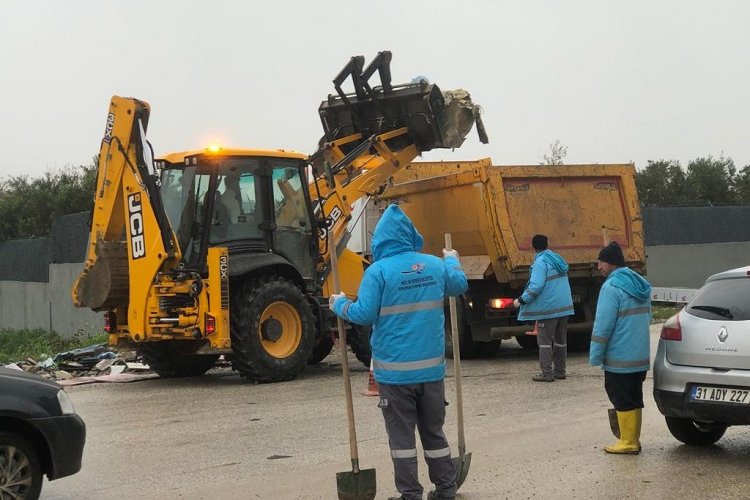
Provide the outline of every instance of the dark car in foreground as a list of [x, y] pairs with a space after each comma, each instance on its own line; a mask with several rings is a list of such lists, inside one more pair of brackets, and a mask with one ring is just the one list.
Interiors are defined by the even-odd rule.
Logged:
[[718, 442], [730, 425], [750, 425], [750, 266], [728, 271], [711, 276], [684, 309], [667, 321], [663, 326], [654, 363], [654, 397], [659, 410], [665, 417], [668, 428], [675, 438], [689, 445], [704, 446]]
[[37, 499], [40, 493], [44, 474], [50, 480], [72, 475], [80, 470], [85, 438], [85, 426], [83, 421], [76, 413], [68, 396], [60, 386], [41, 377], [18, 370], [0, 367], [0, 498]]

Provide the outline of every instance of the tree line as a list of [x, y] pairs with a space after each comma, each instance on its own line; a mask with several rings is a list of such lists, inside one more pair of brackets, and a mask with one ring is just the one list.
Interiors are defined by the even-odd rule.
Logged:
[[640, 202], [643, 207], [662, 206], [703, 206], [726, 205], [750, 205], [750, 164], [738, 170], [731, 158], [722, 156], [715, 158], [711, 156], [697, 158], [690, 161], [684, 169], [678, 160], [666, 160], [648, 161], [647, 166], [636, 173], [636, 184]]
[[[0, 180], [0, 240], [19, 239], [49, 236], [54, 217], [91, 210], [95, 188], [97, 167], [95, 163], [45, 173], [42, 177], [15, 176]], [[662, 160], [648, 161], [647, 166], [636, 173], [636, 185], [641, 205], [646, 207], [677, 206], [750, 205], [750, 164], [738, 170], [731, 158], [722, 155], [717, 158], [710, 156], [697, 158], [687, 163], [686, 169], [676, 160]], [[552, 145], [549, 155], [545, 155], [545, 164], [562, 164], [568, 149], [557, 142]]]

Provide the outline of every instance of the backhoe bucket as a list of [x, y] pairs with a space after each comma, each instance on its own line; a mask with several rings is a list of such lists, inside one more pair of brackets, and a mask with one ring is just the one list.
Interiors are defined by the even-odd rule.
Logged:
[[[318, 108], [325, 134], [325, 139], [330, 142], [360, 132], [363, 140], [373, 135], [378, 135], [404, 127], [408, 127], [408, 137], [400, 139], [407, 141], [402, 147], [414, 144], [422, 151], [440, 148], [450, 149], [460, 147], [475, 122], [482, 143], [488, 142], [480, 116], [480, 108], [471, 102], [470, 94], [463, 90], [441, 92], [437, 85], [428, 83], [425, 77], [418, 77], [410, 84], [390, 85], [390, 53], [382, 51], [369, 67], [363, 70], [364, 59], [359, 56], [355, 57], [334, 80], [339, 95], [330, 95]], [[375, 70], [379, 70], [382, 85], [371, 88], [366, 80], [374, 74]], [[356, 92], [346, 94], [341, 89], [341, 85], [350, 75]]]
[[456, 470], [456, 484], [458, 490], [465, 481], [465, 480], [468, 475], [470, 467], [472, 453], [467, 453], [465, 454], [461, 454], [457, 457], [452, 457], [453, 464]]
[[361, 469], [356, 472], [339, 472], [336, 474], [337, 486], [337, 491], [339, 500], [374, 500], [376, 495], [376, 473], [375, 469]]

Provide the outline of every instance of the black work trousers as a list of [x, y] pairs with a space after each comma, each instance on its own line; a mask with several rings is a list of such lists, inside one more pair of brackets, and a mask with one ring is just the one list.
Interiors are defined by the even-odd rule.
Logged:
[[423, 488], [418, 479], [418, 463], [415, 433], [415, 425], [419, 433], [429, 473], [430, 481], [436, 486], [435, 495], [439, 498], [454, 498], [456, 493], [455, 468], [452, 461], [448, 442], [443, 431], [445, 416], [445, 389], [443, 381], [405, 385], [379, 384], [380, 401], [379, 406], [382, 410], [394, 466], [395, 482], [396, 488], [405, 500], [422, 500]]
[[646, 371], [630, 373], [618, 373], [605, 371], [605, 390], [616, 411], [629, 411], [644, 407], [642, 387], [646, 377]]

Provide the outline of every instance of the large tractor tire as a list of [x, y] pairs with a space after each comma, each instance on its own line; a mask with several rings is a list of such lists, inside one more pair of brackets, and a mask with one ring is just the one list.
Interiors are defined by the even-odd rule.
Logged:
[[214, 355], [194, 354], [195, 347], [192, 341], [160, 341], [141, 344], [140, 351], [145, 363], [162, 378], [172, 378], [196, 376], [203, 375], [214, 366], [220, 355]]
[[315, 365], [319, 363], [328, 356], [331, 352], [333, 348], [334, 344], [334, 339], [332, 335], [326, 335], [318, 340], [313, 349], [312, 355], [308, 361], [308, 365]]
[[528, 335], [516, 335], [516, 340], [521, 347], [526, 350], [538, 350], [538, 344], [536, 336]]
[[585, 352], [589, 351], [591, 340], [592, 332], [588, 331], [586, 332], [573, 332], [575, 333], [568, 332], [567, 337], [567, 347], [569, 352]]
[[232, 365], [242, 376], [256, 382], [278, 382], [292, 379], [304, 370], [312, 356], [315, 339], [315, 325], [312, 307], [300, 289], [287, 278], [275, 276], [266, 277], [241, 284], [231, 298], [231, 340], [233, 352]]
[[352, 328], [347, 332], [347, 336], [351, 348], [356, 357], [365, 367], [369, 369], [372, 355], [370, 341], [371, 327], [351, 324]]
[[[463, 301], [462, 297], [456, 297], [456, 306], [460, 354], [462, 359], [468, 359], [482, 357], [489, 357], [497, 353], [501, 342], [496, 340], [485, 342], [475, 341], [472, 336], [471, 328], [465, 316]], [[454, 346], [452, 337], [451, 326], [450, 311], [448, 307], [445, 310], [445, 353], [448, 358], [454, 359]]]

